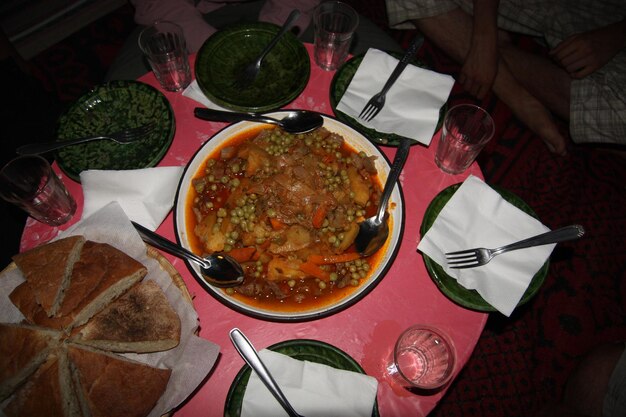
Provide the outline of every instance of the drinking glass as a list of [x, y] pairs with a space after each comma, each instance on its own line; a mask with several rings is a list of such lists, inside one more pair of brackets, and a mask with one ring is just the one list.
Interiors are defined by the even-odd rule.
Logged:
[[450, 174], [459, 174], [465, 171], [475, 159], [494, 134], [495, 126], [493, 119], [485, 110], [478, 106], [469, 104], [461, 104], [451, 108], [446, 114], [439, 143], [434, 160], [441, 170]]
[[387, 371], [394, 381], [407, 388], [417, 388], [423, 390], [436, 390], [446, 385], [452, 377], [456, 361], [456, 355], [454, 347], [450, 339], [440, 330], [428, 325], [415, 325], [410, 327], [401, 334], [395, 345], [392, 363], [387, 367]]
[[330, 1], [322, 3], [315, 9], [313, 17], [314, 27], [314, 56], [316, 64], [324, 70], [329, 71], [336, 70], [345, 61], [355, 31], [358, 25], [359, 20], [357, 12], [350, 6], [344, 3], [337, 1]]
[[143, 29], [139, 36], [138, 44], [145, 55], [157, 79], [165, 90], [174, 92], [179, 91], [187, 87], [191, 81], [191, 72], [186, 44], [182, 28], [178, 25], [172, 22], [166, 21], [158, 21], [153, 24]]
[[39, 221], [52, 226], [57, 226], [65, 223], [74, 215], [76, 208], [76, 203], [61, 181], [54, 172], [46, 159], [35, 155], [17, 157], [6, 164], [0, 172], [0, 196], [7, 201], [12, 203], [23, 209], [32, 217]]

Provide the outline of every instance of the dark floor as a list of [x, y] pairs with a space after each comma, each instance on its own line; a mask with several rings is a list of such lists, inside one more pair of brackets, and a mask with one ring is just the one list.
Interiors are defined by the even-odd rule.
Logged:
[[[5, 90], [2, 95], [2, 101], [4, 102], [0, 127], [1, 135], [0, 167], [16, 156], [13, 149], [20, 144], [34, 142], [51, 137], [58, 114], [60, 105], [54, 95], [44, 90], [36, 79], [24, 73], [12, 61], [6, 60], [0, 64], [0, 75], [3, 80], [12, 80], [5, 84]], [[20, 209], [0, 199], [0, 221], [3, 236], [0, 248], [0, 269], [11, 263], [10, 256], [18, 251], [19, 240], [26, 216]]]
[[[53, 139], [57, 120], [62, 111], [75, 99], [103, 80], [107, 69], [130, 32], [135, 26], [132, 20], [133, 10], [131, 6], [127, 5], [83, 29], [26, 62], [12, 57], [5, 51], [4, 43], [0, 44], [0, 77], [4, 80], [0, 129], [0, 167], [15, 156], [14, 149], [21, 144], [44, 141]], [[18, 252], [20, 239], [26, 217], [23, 212], [0, 198], [0, 228], [4, 237], [0, 240], [0, 269], [11, 263], [11, 255]]]

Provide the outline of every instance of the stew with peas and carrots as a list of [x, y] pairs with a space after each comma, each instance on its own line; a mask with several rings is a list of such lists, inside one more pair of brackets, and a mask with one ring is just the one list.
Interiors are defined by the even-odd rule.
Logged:
[[280, 307], [286, 310], [319, 304], [321, 299], [331, 302], [359, 286], [377, 261], [377, 257], [362, 258], [356, 253], [353, 243], [358, 231], [358, 223], [376, 212], [381, 190], [373, 157], [356, 151], [339, 135], [322, 128], [306, 134], [289, 134], [278, 128], [263, 128], [246, 132], [234, 138], [210, 155], [192, 181], [193, 192], [188, 203], [194, 222], [188, 226], [192, 239], [192, 249], [198, 253], [225, 252], [240, 262], [245, 270], [245, 282], [240, 286], [224, 290], [229, 294], [260, 306]]

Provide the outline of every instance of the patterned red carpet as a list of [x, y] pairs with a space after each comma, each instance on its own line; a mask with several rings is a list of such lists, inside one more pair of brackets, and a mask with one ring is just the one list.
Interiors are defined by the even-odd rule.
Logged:
[[[497, 127], [496, 136], [481, 155], [480, 162], [487, 181], [513, 191], [534, 208], [543, 222], [551, 228], [573, 223], [583, 224], [588, 233], [581, 241], [559, 245], [553, 255], [549, 274], [538, 295], [511, 317], [492, 315], [471, 359], [433, 414], [438, 417], [471, 416], [507, 417], [532, 416], [547, 402], [557, 399], [570, 372], [584, 353], [600, 343], [626, 339], [626, 159], [615, 152], [584, 146], [573, 147], [567, 157], [556, 157], [548, 152], [542, 142], [513, 117], [505, 105], [492, 97], [481, 103], [493, 114]], [[125, 7], [80, 32], [34, 59], [35, 73], [46, 89], [54, 94], [62, 105], [70, 102], [100, 80], [132, 26], [132, 9]], [[427, 42], [420, 52], [420, 57], [435, 70], [455, 75], [459, 68]], [[384, 26], [386, 21], [383, 0], [348, 1], [377, 24]], [[449, 102], [473, 101], [459, 86], [455, 86]], [[389, 31], [401, 44], [405, 45], [415, 33]], [[520, 39], [524, 47], [537, 48], [531, 41]]]

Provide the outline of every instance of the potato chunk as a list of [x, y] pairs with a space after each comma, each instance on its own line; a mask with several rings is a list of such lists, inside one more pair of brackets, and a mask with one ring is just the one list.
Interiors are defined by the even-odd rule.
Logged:
[[303, 279], [306, 275], [304, 272], [300, 271], [299, 267], [302, 262], [298, 260], [294, 260], [277, 257], [274, 257], [268, 264], [267, 280], [272, 281], [279, 281], [293, 279]]
[[354, 167], [350, 167], [347, 172], [349, 177], [351, 190], [354, 192], [354, 201], [361, 206], [365, 206], [369, 200], [370, 196], [370, 185], [368, 181], [362, 177]]

